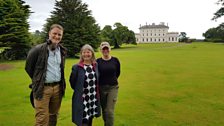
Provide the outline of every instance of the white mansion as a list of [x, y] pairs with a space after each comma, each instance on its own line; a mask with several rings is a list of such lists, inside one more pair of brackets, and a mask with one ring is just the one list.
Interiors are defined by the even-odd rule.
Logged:
[[139, 27], [140, 33], [135, 33], [136, 41], [138, 43], [155, 43], [159, 42], [157, 43], [166, 42], [178, 42], [179, 39], [178, 36], [179, 33], [177, 32], [168, 32], [169, 27], [164, 24], [164, 22], [162, 22], [158, 25], [155, 25], [155, 23], [152, 23], [152, 25], [147, 25], [147, 24], [143, 26], [140, 25], [140, 29]]

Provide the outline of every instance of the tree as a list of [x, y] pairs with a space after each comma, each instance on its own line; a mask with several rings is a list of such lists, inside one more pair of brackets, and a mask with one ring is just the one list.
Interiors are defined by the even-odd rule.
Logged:
[[222, 6], [221, 7], [221, 8], [214, 13], [214, 18], [213, 16], [212, 20], [215, 20], [223, 16], [224, 14], [224, 0], [218, 0], [217, 4]]
[[222, 41], [223, 43], [224, 41], [224, 23], [220, 24], [217, 28], [217, 36], [219, 36], [219, 37]]
[[135, 33], [131, 30], [130, 29], [127, 33], [127, 40], [123, 42], [125, 43], [130, 44], [136, 44], [134, 45], [138, 44], [136, 42]]
[[217, 32], [216, 28], [212, 28], [208, 29], [204, 34], [203, 32], [203, 36], [207, 39], [217, 38], [216, 37], [216, 32]]
[[187, 33], [185, 32], [180, 32], [179, 38], [179, 42], [188, 42], [188, 40]]
[[[205, 36], [205, 41], [209, 41], [220, 42], [224, 42], [224, 23], [221, 24], [217, 27], [216, 28], [212, 28], [208, 29], [205, 33], [203, 33], [204, 38]], [[224, 14], [224, 0], [218, 0], [217, 4], [222, 6], [221, 7], [221, 8], [215, 12], [213, 17], [212, 20], [215, 20], [223, 16]]]
[[132, 44], [136, 44], [136, 42], [135, 35], [133, 31], [129, 30], [127, 26], [123, 26], [121, 23], [117, 22], [114, 25], [115, 29], [112, 30], [111, 26], [109, 25], [107, 25], [102, 29], [101, 34], [101, 40], [103, 41], [107, 41], [113, 46], [115, 47], [113, 48], [119, 48], [123, 43]]
[[38, 30], [34, 31], [36, 32], [30, 33], [31, 43], [32, 46], [39, 44], [43, 42], [43, 38], [45, 37], [45, 33]]
[[124, 36], [124, 32], [125, 33], [127, 28], [120, 23], [119, 24], [118, 22], [114, 24], [115, 29], [113, 30], [112, 35], [113, 35], [112, 38], [112, 44], [114, 47], [115, 48], [119, 48], [120, 46], [121, 44], [122, 46], [122, 42], [126, 36]]
[[101, 37], [101, 41], [113, 42], [112, 41], [112, 33], [113, 31], [111, 26], [109, 25], [108, 25], [104, 26], [104, 27], [101, 31], [100, 35]]
[[62, 41], [64, 45], [68, 50], [68, 56], [70, 57], [74, 57], [80, 50], [81, 46], [85, 44], [89, 44], [95, 49], [99, 46], [100, 38], [100, 28], [93, 17], [91, 16], [91, 12], [88, 8], [87, 4], [81, 2], [83, 1], [80, 0], [63, 0], [59, 1], [56, 1], [54, 11], [50, 13], [52, 14], [50, 18], [47, 19], [47, 23], [45, 24], [44, 31], [46, 36], [50, 26], [55, 23], [62, 25], [64, 29], [64, 33]]
[[205, 33], [203, 33], [204, 38], [205, 36], [206, 41], [222, 42], [224, 42], [224, 23], [221, 24], [217, 27], [216, 28], [212, 28], [208, 29]]
[[30, 6], [24, 4], [26, 3], [22, 0], [0, 0], [0, 47], [4, 47], [6, 49], [0, 54], [1, 58], [9, 60], [22, 59], [26, 57], [26, 53], [28, 50], [30, 46], [30, 41], [28, 29], [29, 27], [28, 21], [27, 21], [31, 12], [30, 11]]

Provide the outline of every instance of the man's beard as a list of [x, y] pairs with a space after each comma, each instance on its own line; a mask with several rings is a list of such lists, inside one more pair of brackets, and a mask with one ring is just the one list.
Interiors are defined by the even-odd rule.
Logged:
[[53, 43], [52, 42], [49, 46], [50, 50], [53, 51], [57, 48], [58, 45]]

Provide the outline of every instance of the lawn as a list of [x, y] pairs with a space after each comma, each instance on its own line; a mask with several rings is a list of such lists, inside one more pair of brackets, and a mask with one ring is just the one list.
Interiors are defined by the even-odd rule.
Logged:
[[[119, 94], [115, 112], [115, 126], [223, 126], [224, 124], [224, 65], [224, 60], [223, 56], [224, 52], [224, 44], [212, 43], [194, 43], [190, 44], [176, 43], [167, 43], [165, 44], [151, 44], [125, 45], [120, 49], [116, 49], [112, 50], [112, 54], [120, 59], [121, 65], [121, 75], [119, 79]], [[30, 80], [24, 69], [25, 61], [14, 61], [1, 63], [0, 65], [8, 65], [10, 69], [6, 69], [0, 70], [0, 101], [0, 126], [29, 126], [34, 124], [34, 111], [29, 102], [29, 94], [30, 90], [28, 87]], [[69, 77], [72, 65], [78, 62], [78, 60], [72, 59], [67, 59], [65, 72], [67, 81], [67, 86], [66, 95], [62, 102], [58, 124], [60, 126], [69, 126], [73, 125], [71, 121], [71, 103], [72, 91], [68, 82]], [[102, 118], [94, 119], [94, 126], [103, 126]], [[95, 56], [100, 57], [100, 55], [98, 51]]]

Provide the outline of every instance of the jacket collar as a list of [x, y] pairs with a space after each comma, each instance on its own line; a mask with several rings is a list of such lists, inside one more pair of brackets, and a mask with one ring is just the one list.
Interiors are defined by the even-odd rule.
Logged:
[[[61, 43], [58, 43], [58, 47], [60, 47], [60, 50], [63, 56], [65, 56], [67, 54], [67, 50], [64, 46], [63, 47]], [[47, 38], [45, 45], [46, 43], [46, 49], [47, 47], [50, 43], [50, 42]]]
[[[83, 69], [84, 67], [84, 62], [82, 61], [81, 60], [78, 64], [78, 66], [82, 67]], [[92, 64], [94, 69], [96, 66], [96, 62], [93, 62]]]

